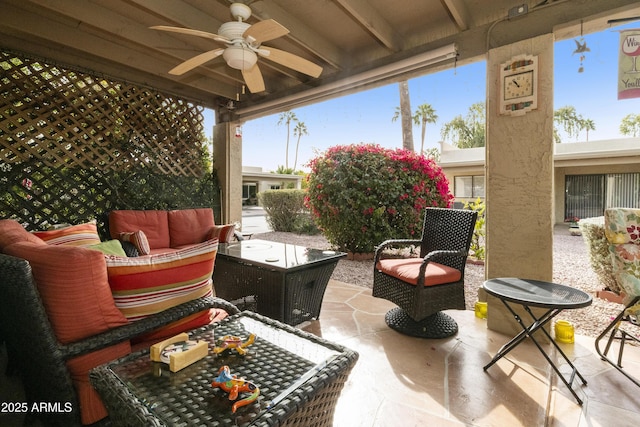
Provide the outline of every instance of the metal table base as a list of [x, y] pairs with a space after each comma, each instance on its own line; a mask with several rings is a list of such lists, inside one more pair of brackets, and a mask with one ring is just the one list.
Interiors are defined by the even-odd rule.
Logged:
[[[487, 293], [498, 298], [513, 316], [523, 330], [504, 345], [500, 349], [490, 362], [483, 367], [485, 371], [506, 355], [527, 338], [531, 339], [541, 353], [572, 394], [580, 406], [583, 402], [572, 387], [576, 375], [584, 386], [588, 383], [585, 379], [544, 327], [555, 317], [565, 309], [572, 309], [585, 307], [591, 304], [592, 300], [591, 296], [579, 290], [563, 285], [533, 280], [513, 278], [500, 278], [486, 281], [483, 286]], [[563, 375], [556, 364], [535, 337], [536, 331], [542, 331], [557, 351], [571, 368], [571, 375]], [[531, 318], [530, 325], [512, 308], [511, 304], [521, 305]], [[546, 309], [544, 313], [537, 318], [530, 307], [536, 307]]]

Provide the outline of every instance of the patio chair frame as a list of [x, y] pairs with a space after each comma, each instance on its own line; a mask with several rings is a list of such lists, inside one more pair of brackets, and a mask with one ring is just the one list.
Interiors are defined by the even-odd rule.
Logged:
[[[441, 208], [426, 208], [421, 239], [391, 239], [385, 241], [377, 247], [374, 260], [374, 273], [373, 296], [389, 300], [398, 306], [387, 313], [385, 317], [386, 323], [392, 328], [409, 335], [427, 338], [445, 338], [457, 333], [458, 327], [454, 319], [440, 311], [448, 309], [465, 310], [464, 275], [465, 267], [478, 213], [473, 210]], [[420, 248], [419, 256], [423, 259], [419, 272], [417, 285], [404, 281], [380, 271], [377, 267], [378, 263], [388, 252], [389, 248], [406, 248], [409, 247]], [[436, 262], [453, 268], [461, 272], [461, 279], [455, 282], [437, 285], [425, 286], [425, 272], [429, 262]]]

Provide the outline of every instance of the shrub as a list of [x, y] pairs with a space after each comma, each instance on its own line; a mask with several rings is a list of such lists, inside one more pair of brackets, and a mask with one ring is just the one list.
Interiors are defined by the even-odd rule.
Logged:
[[308, 177], [308, 192], [305, 202], [315, 216], [316, 222], [329, 242], [341, 250], [357, 253], [372, 252], [376, 245], [389, 238], [420, 238], [425, 207], [449, 207], [452, 200], [447, 179], [439, 167], [433, 160], [407, 150], [398, 149], [390, 150], [370, 143], [331, 147], [323, 154], [310, 161], [311, 172]]
[[483, 200], [478, 197], [475, 201], [465, 203], [464, 208], [476, 211], [478, 214], [470, 246], [470, 251], [475, 259], [481, 260], [485, 260], [485, 204]]
[[305, 191], [294, 189], [285, 189], [283, 190], [267, 190], [259, 193], [258, 198], [261, 206], [264, 208], [267, 215], [267, 222], [274, 231], [293, 232], [297, 230], [305, 221], [304, 217], [309, 215], [304, 203]]

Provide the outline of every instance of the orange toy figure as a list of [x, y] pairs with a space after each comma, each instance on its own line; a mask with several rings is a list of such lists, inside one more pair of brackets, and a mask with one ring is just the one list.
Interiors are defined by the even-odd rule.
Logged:
[[246, 341], [243, 342], [240, 337], [231, 335], [227, 335], [217, 340], [217, 344], [212, 351], [216, 354], [222, 353], [227, 350], [235, 349], [240, 355], [245, 355], [247, 352], [246, 348], [255, 342], [255, 334], [250, 334]]
[[229, 400], [236, 400], [240, 392], [252, 393], [249, 397], [236, 401], [232, 406], [232, 412], [235, 413], [238, 408], [249, 404], [253, 402], [258, 398], [260, 391], [258, 387], [253, 383], [242, 378], [237, 378], [236, 374], [231, 376], [229, 367], [225, 365], [220, 368], [218, 375], [211, 384], [213, 387], [217, 387], [229, 393]]

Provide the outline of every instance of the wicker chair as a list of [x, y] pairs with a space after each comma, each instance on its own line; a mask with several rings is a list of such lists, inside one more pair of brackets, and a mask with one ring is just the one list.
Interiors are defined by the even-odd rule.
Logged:
[[[622, 361], [624, 345], [629, 342], [639, 344], [640, 340], [626, 325], [630, 322], [638, 324], [640, 317], [640, 209], [624, 208], [611, 208], [605, 210], [605, 235], [609, 245], [609, 251], [611, 256], [613, 277], [626, 296], [625, 306], [620, 312], [595, 340], [596, 350], [602, 359], [610, 364], [640, 388], [640, 379], [632, 376], [623, 368]], [[618, 341], [617, 356], [614, 360], [608, 356], [614, 341]], [[604, 349], [601, 348], [602, 342], [606, 338]]]
[[77, 395], [72, 382], [66, 361], [80, 355], [92, 352], [149, 332], [192, 314], [208, 308], [221, 308], [232, 314], [239, 312], [236, 307], [218, 298], [203, 298], [183, 304], [146, 318], [67, 345], [61, 344], [57, 339], [44, 307], [31, 271], [31, 265], [23, 259], [0, 254], [0, 322], [11, 327], [2, 327], [2, 334], [6, 343], [9, 359], [14, 363], [21, 378], [29, 405], [33, 402], [63, 402], [72, 408], [71, 412], [42, 413], [41, 417], [44, 425], [72, 426], [81, 424]]
[[[387, 313], [385, 317], [386, 323], [395, 330], [413, 336], [428, 338], [445, 338], [457, 333], [458, 327], [454, 319], [440, 311], [447, 309], [465, 309], [464, 282], [464, 271], [477, 216], [477, 212], [459, 209], [426, 208], [421, 240], [398, 239], [384, 241], [375, 252], [373, 296], [389, 300], [398, 306]], [[420, 249], [420, 258], [403, 256], [386, 257], [392, 248], [399, 249], [412, 246]]]

